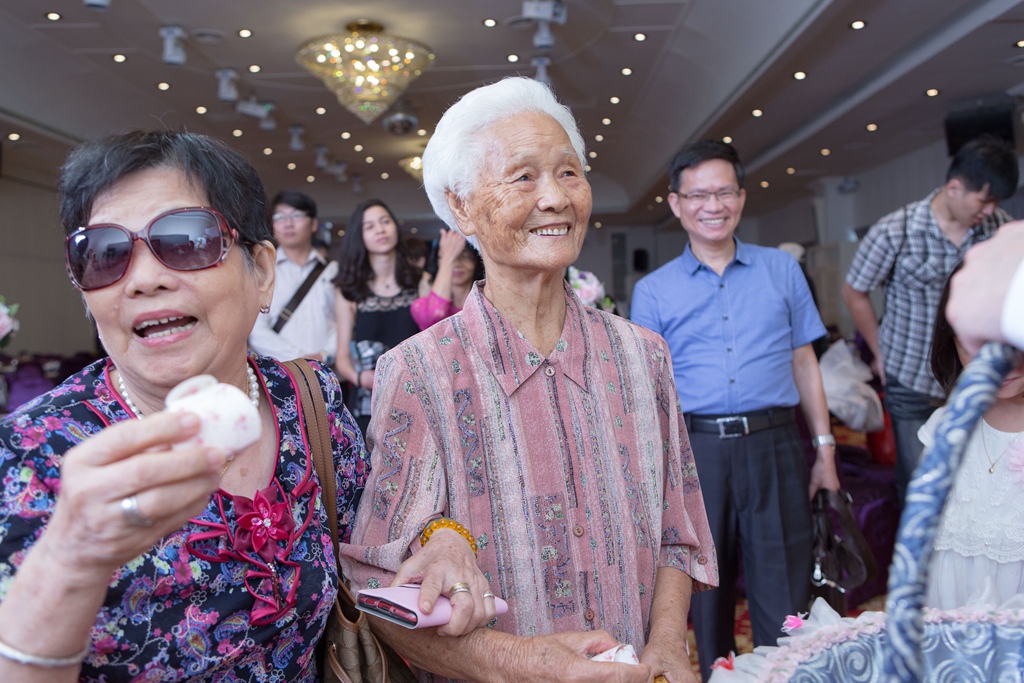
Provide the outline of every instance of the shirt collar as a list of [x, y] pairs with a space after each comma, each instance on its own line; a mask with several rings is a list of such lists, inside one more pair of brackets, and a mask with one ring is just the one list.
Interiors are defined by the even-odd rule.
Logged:
[[570, 287], [565, 285], [566, 316], [561, 336], [554, 350], [546, 360], [483, 295], [484, 281], [478, 281], [468, 297], [461, 315], [478, 354], [508, 397], [512, 394], [537, 371], [549, 364], [554, 366], [586, 391], [584, 368], [590, 345], [583, 330], [591, 315], [597, 315], [597, 311], [588, 311]]
[[[301, 267], [305, 267], [314, 261], [325, 263], [327, 262], [317, 249], [313, 248], [310, 251], [306, 261]], [[276, 255], [276, 263], [280, 264], [289, 259], [288, 258], [283, 249], [278, 248]]]
[[[682, 261], [685, 272], [691, 275], [695, 274], [704, 264], [699, 261], [693, 253], [689, 242], [687, 242], [682, 255]], [[733, 238], [736, 248], [736, 252], [734, 257], [734, 261], [748, 266], [752, 262], [753, 254], [750, 247], [734, 236]]]

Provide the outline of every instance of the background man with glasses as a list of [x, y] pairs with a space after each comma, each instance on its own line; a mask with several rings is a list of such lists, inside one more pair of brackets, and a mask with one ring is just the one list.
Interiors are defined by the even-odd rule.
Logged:
[[248, 339], [249, 346], [257, 353], [283, 360], [298, 358], [315, 358], [331, 364], [336, 349], [335, 288], [332, 282], [337, 273], [337, 262], [328, 263], [312, 244], [318, 227], [316, 202], [310, 197], [294, 190], [285, 190], [278, 193], [271, 202], [274, 235], [278, 242], [275, 291], [268, 311], [262, 311]]
[[[733, 146], [709, 139], [691, 145], [677, 155], [670, 166], [671, 190], [668, 202], [690, 238], [683, 254], [639, 281], [633, 291], [631, 320], [660, 333], [667, 342], [719, 563], [720, 588], [693, 595], [691, 607], [702, 674], [707, 681], [713, 661], [735, 649], [734, 626], [738, 564], [741, 551], [755, 645], [775, 645], [786, 615], [808, 610], [812, 546], [809, 496], [822, 487], [837, 491], [835, 447], [818, 364], [811, 343], [826, 333], [802, 272], [794, 257], [777, 249], [744, 244], [734, 236], [745, 203], [744, 170]], [[799, 402], [814, 437], [817, 458], [810, 472], [794, 417]]]

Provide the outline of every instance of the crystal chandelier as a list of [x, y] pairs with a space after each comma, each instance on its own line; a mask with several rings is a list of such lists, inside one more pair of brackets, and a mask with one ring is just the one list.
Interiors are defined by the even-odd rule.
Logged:
[[398, 161], [398, 165], [412, 177], [421, 183], [423, 182], [423, 164], [421, 156], [414, 156], [401, 159]]
[[298, 61], [321, 80], [337, 97], [340, 103], [366, 123], [370, 123], [389, 108], [415, 78], [435, 59], [429, 48], [411, 40], [386, 34], [381, 24], [367, 20], [347, 24], [347, 34], [336, 34], [319, 37], [301, 46], [297, 54]]

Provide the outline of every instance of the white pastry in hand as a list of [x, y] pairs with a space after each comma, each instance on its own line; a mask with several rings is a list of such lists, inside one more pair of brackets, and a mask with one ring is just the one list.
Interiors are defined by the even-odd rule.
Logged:
[[229, 384], [220, 383], [211, 375], [198, 375], [182, 382], [169, 393], [165, 401], [167, 410], [174, 412], [187, 412], [195, 414], [201, 421], [201, 431], [190, 440], [175, 445], [176, 448], [199, 446], [213, 447], [236, 453], [259, 439], [262, 426], [258, 408], [253, 405], [248, 396], [238, 388]]

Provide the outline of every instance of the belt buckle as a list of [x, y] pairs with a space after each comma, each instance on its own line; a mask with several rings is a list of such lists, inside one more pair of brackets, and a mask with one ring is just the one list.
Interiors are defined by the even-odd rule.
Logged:
[[[717, 418], [715, 421], [718, 425], [720, 439], [733, 438], [738, 438], [749, 434], [749, 424], [746, 416], [730, 416]], [[742, 432], [735, 432], [727, 431], [727, 425], [738, 424], [742, 425]]]

